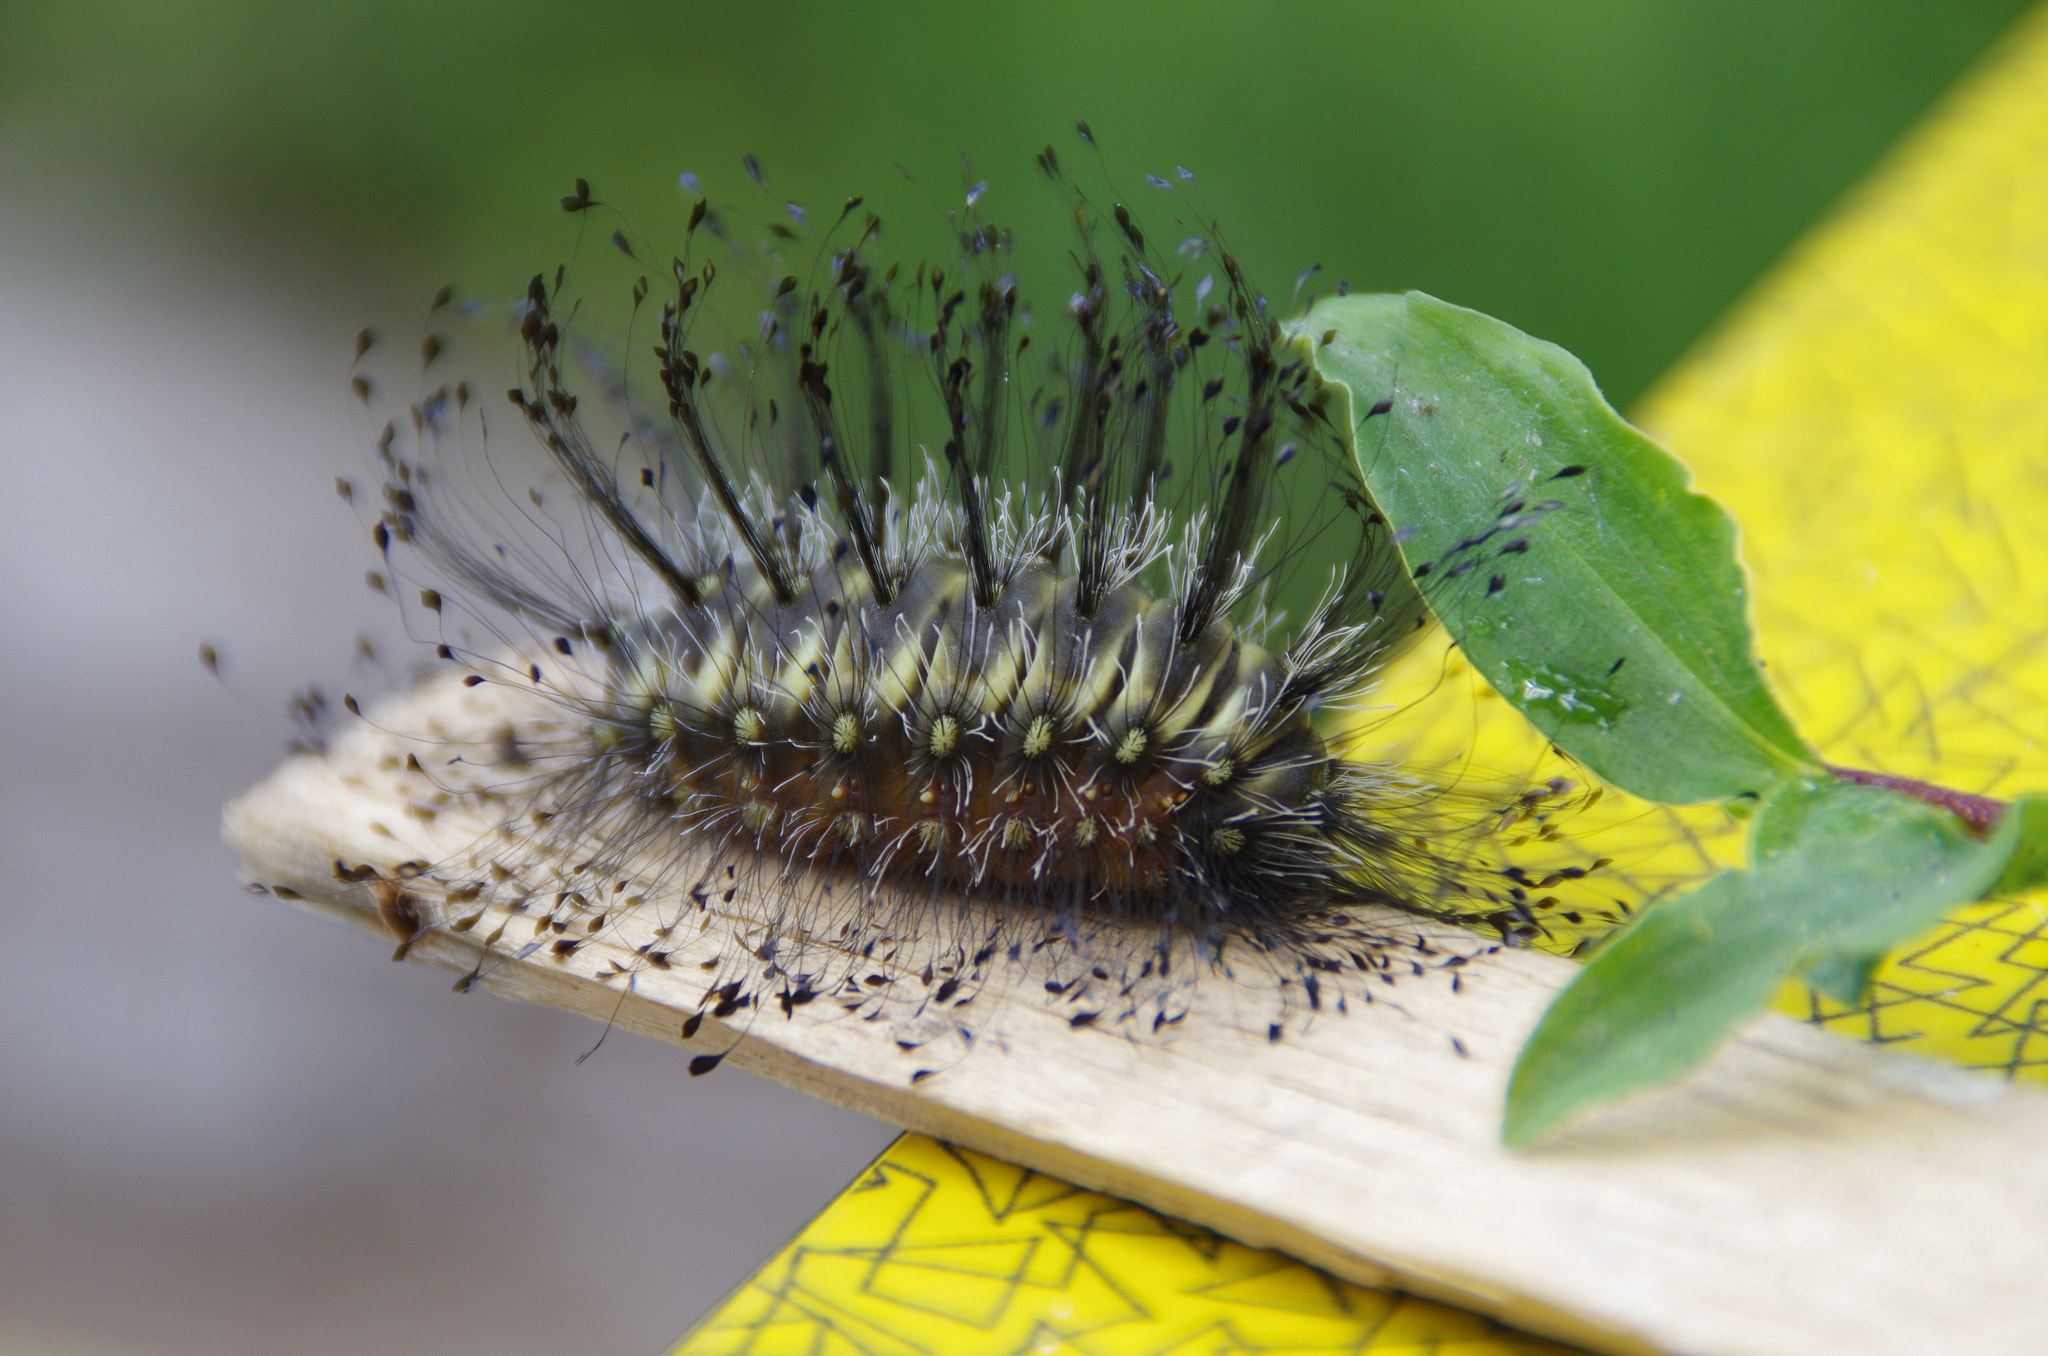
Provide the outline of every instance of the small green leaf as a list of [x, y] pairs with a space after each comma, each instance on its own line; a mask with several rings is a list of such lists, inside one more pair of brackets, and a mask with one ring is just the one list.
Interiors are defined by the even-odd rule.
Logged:
[[1796, 777], [1770, 796], [1751, 825], [1751, 868], [1723, 874], [1681, 899], [1654, 908], [1589, 962], [1553, 1003], [1524, 1047], [1510, 1083], [1503, 1136], [1510, 1145], [1532, 1144], [1597, 1106], [1675, 1080], [1702, 1063], [1734, 1028], [1765, 1009], [1786, 975], [1796, 970], [1835, 993], [1861, 993], [1884, 953], [2010, 877], [2025, 850], [2039, 852], [2045, 800], [2018, 802], [1989, 838], [1976, 837], [1952, 812], [1896, 791], [1825, 777]]
[[1413, 293], [1325, 298], [1295, 329], [1310, 340], [1318, 373], [1349, 391], [1359, 465], [1376, 504], [1402, 533], [1409, 568], [1423, 574], [1431, 604], [1481, 674], [1554, 742], [1614, 784], [1649, 799], [1686, 804], [1763, 791], [1789, 772], [1818, 769], [1816, 760], [1770, 694], [1752, 654], [1745, 577], [1735, 555], [1735, 524], [1718, 504], [1689, 490], [1685, 468], [1610, 408], [1584, 366], [1565, 351], [1475, 312]]
[[1756, 925], [1755, 881], [1747, 873], [1729, 872], [1715, 877], [1682, 899], [1655, 908], [1593, 958], [1552, 1003], [1520, 1053], [1509, 1086], [1502, 1138], [1509, 1146], [1534, 1144], [1591, 1109], [1672, 1080], [1707, 1059], [1729, 1030], [1767, 1005], [1792, 954], [1776, 930]]
[[2019, 842], [2023, 816], [2014, 809], [1991, 836], [1979, 838], [1953, 812], [1897, 791], [1822, 777], [1793, 779], [1767, 801], [1752, 828], [1750, 870], [1777, 899], [1777, 925], [1799, 940], [1802, 960], [1875, 958], [1935, 923], [1948, 910], [1986, 895], [2000, 879]]
[[[1851, 1006], [1867, 1001], [1872, 980], [1890, 950], [1935, 922], [1947, 907], [1932, 909], [1906, 901], [1894, 900], [1846, 919], [1816, 918], [1817, 937], [1810, 942], [1808, 957], [1799, 968], [1800, 978], [1826, 996]], [[2010, 806], [1996, 830], [1987, 839], [1970, 839], [2003, 866], [1980, 895], [2013, 895], [2048, 881], [2048, 799], [2025, 796]], [[1937, 818], [1945, 833], [1953, 828]]]

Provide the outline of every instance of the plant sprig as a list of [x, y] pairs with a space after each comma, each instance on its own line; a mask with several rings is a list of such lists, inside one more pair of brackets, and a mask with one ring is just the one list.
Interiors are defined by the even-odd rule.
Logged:
[[[1686, 467], [1611, 409], [1585, 366], [1565, 351], [1476, 312], [1411, 293], [1326, 298], [1294, 325], [1322, 377], [1349, 392], [1355, 453], [1374, 504], [1397, 527], [1408, 562], [1456, 560], [1469, 581], [1427, 589], [1437, 615], [1478, 672], [1557, 746], [1608, 782], [1646, 799], [1677, 804], [1742, 799], [1755, 805], [1747, 868], [1718, 874], [1684, 897], [1654, 907], [1596, 955], [1553, 1002], [1521, 1052], [1509, 1086], [1502, 1136], [1511, 1145], [1535, 1144], [1596, 1107], [1678, 1079], [1707, 1059], [1733, 1029], [1763, 1011], [1792, 974], [1841, 1002], [1861, 1002], [1884, 955], [1966, 902], [2048, 881], [2048, 797], [2025, 797], [2008, 808], [1913, 783], [1824, 766], [1773, 698], [1754, 652], [1734, 521], [1718, 503], [1691, 490]], [[1533, 511], [1543, 512], [1541, 531], [1514, 530]]]

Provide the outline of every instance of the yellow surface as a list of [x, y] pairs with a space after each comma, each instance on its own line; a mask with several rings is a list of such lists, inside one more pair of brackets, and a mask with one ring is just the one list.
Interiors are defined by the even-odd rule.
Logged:
[[673, 1350], [675, 1356], [899, 1356], [1042, 1353], [1046, 1356], [1250, 1356], [1254, 1353], [1323, 1356], [1571, 1356], [1568, 1349], [1510, 1333], [1475, 1315], [1410, 1297], [1353, 1286], [1275, 1253], [1245, 1247], [1135, 1205], [915, 1135], [904, 1135], [782, 1253]]
[[[1738, 516], [1754, 578], [1760, 650], [1788, 710], [1829, 760], [1998, 795], [2048, 788], [2048, 9], [2034, 15], [1844, 209], [1809, 238], [1646, 402], [1638, 414]], [[907, 1135], [788, 1248], [675, 1349], [681, 1353], [1329, 1352], [1520, 1356], [1564, 1351], [1438, 1305], [1359, 1288], [1115, 1200]], [[1870, 1008], [1848, 1013], [1789, 990], [1782, 1006], [1843, 1030], [2021, 1077], [2048, 1077], [2048, 896], [1973, 905], [1890, 961]], [[1573, 818], [1564, 851], [1581, 850], [1617, 859], [1585, 893], [1637, 908], [1738, 856], [1740, 826], [1719, 810], [1657, 808], [1611, 794]], [[1360, 742], [1446, 762], [1477, 746], [1504, 777], [1560, 771], [1439, 652], [1410, 663], [1397, 704], [1435, 685], [1446, 701], [1428, 735], [1366, 728]]]

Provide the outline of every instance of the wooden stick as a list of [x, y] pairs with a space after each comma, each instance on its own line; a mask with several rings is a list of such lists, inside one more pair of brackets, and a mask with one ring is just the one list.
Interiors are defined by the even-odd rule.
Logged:
[[1547, 1149], [1510, 1153], [1497, 1142], [1503, 1088], [1517, 1048], [1573, 966], [1547, 954], [1499, 950], [1464, 967], [1460, 994], [1439, 974], [1400, 982], [1377, 1001], [1268, 1043], [1261, 1009], [1218, 977], [1196, 987], [1191, 1016], [1164, 1039], [1072, 1028], [1027, 969], [976, 999], [983, 1039], [938, 1076], [911, 1083], [921, 1058], [898, 1047], [888, 1023], [854, 1020], [829, 1001], [706, 1020], [687, 1042], [681, 1028], [703, 1004], [707, 962], [731, 953], [730, 930], [749, 928], [748, 897], [657, 937], [674, 904], [618, 911], [574, 948], [529, 944], [536, 920], [486, 896], [450, 900], [447, 885], [487, 860], [505, 815], [485, 797], [431, 795], [431, 775], [407, 770], [408, 753], [430, 770], [547, 718], [532, 696], [495, 684], [467, 690], [449, 679], [388, 705], [322, 756], [296, 758], [226, 809], [225, 834], [253, 884], [386, 937], [423, 923], [409, 958], [479, 975], [483, 986], [704, 1051], [845, 1106], [1195, 1221], [1252, 1245], [1275, 1247], [1350, 1279], [1437, 1297], [1601, 1352], [1731, 1356], [2048, 1351], [2048, 1291], [2038, 1269], [2048, 1227], [2048, 1096], [1767, 1018], [1750, 1028], [1691, 1083], [1608, 1112]]

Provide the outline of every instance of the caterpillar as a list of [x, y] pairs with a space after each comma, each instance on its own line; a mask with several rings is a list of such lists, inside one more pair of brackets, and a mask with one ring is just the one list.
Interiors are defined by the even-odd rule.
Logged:
[[[1542, 937], [1548, 905], [1503, 854], [1502, 828], [1562, 813], [1574, 788], [1561, 779], [1476, 794], [1357, 752], [1359, 713], [1380, 670], [1427, 628], [1428, 606], [1358, 477], [1344, 393], [1323, 383], [1212, 221], [1163, 251], [1122, 202], [1102, 214], [1047, 148], [1038, 165], [1074, 207], [1074, 289], [1051, 324], [1019, 292], [1010, 233], [980, 212], [981, 184], [949, 218], [954, 250], [943, 266], [881, 266], [881, 221], [850, 199], [801, 278], [779, 268], [794, 231], [777, 222], [767, 247], [744, 242], [706, 199], [690, 209], [681, 254], [633, 279], [618, 338], [569, 296], [566, 269], [535, 277], [512, 312], [522, 357], [507, 403], [543, 457], [527, 470], [504, 452], [467, 380], [440, 386], [380, 435], [379, 587], [419, 586], [415, 623], [443, 660], [539, 702], [548, 719], [506, 731], [490, 759], [507, 827], [486, 881], [408, 885], [404, 929], [456, 925], [481, 892], [600, 927], [617, 899], [670, 898], [683, 913], [771, 876], [782, 884], [706, 983], [704, 1012], [833, 998], [855, 1013], [906, 1000], [862, 984], [878, 953], [923, 978], [907, 1016], [966, 1002], [1009, 958], [1057, 952], [1049, 991], [1083, 1022], [1160, 1030], [1181, 1017], [1180, 988], [1209, 973], [1264, 975], [1288, 1012], [1347, 1002], [1341, 978], [1458, 963], [1419, 924], [1476, 924], [1502, 945]], [[1555, 509], [1508, 501], [1433, 570], [1434, 587], [1461, 587], [1479, 556]], [[735, 273], [766, 296], [750, 337], [724, 329], [716, 304]], [[803, 901], [857, 899], [854, 921], [823, 937]], [[561, 207], [584, 219], [605, 209], [581, 180]], [[612, 242], [631, 268], [648, 249], [619, 231]], [[431, 368], [449, 343], [435, 334], [422, 352]]]

